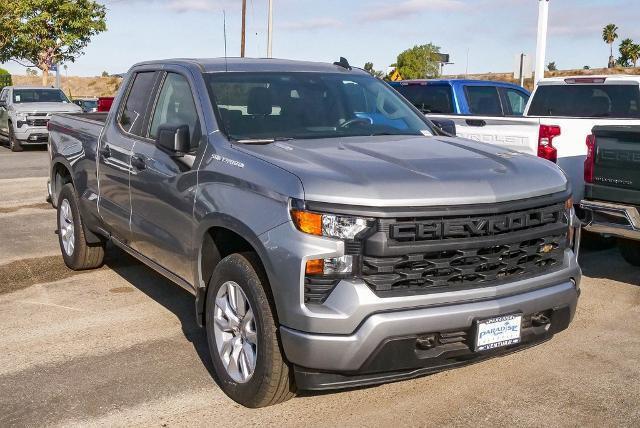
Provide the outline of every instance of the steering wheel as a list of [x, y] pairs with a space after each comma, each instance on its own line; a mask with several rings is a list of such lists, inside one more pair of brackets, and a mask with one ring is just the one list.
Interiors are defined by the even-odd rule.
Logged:
[[350, 119], [339, 125], [339, 128], [347, 128], [354, 124], [359, 123], [367, 123], [365, 124], [370, 125], [374, 122], [369, 118], [368, 118], [355, 117]]

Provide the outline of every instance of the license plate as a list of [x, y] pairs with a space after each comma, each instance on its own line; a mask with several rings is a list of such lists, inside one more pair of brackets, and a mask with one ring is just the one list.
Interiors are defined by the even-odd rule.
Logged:
[[485, 320], [477, 321], [476, 345], [475, 350], [480, 351], [490, 350], [519, 343], [521, 339], [521, 330], [522, 314], [516, 314], [512, 315], [506, 315]]

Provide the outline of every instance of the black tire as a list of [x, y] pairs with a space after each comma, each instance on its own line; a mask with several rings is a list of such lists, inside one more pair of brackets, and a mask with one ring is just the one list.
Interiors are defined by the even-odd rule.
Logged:
[[[277, 334], [278, 330], [274, 307], [270, 298], [268, 280], [255, 253], [231, 254], [220, 261], [215, 270], [209, 284], [206, 301], [206, 327], [208, 344], [214, 367], [221, 389], [232, 399], [238, 403], [251, 408], [265, 407], [286, 401], [295, 395], [295, 387], [290, 368], [283, 355]], [[223, 363], [217, 348], [214, 330], [214, 316], [216, 295], [223, 284], [230, 280], [239, 285], [253, 310], [258, 340], [255, 371], [246, 383], [236, 382], [229, 374]]]
[[623, 239], [618, 239], [618, 245], [619, 251], [626, 262], [634, 266], [640, 266], [640, 241], [631, 240]]
[[9, 148], [10, 148], [12, 152], [20, 152], [23, 150], [22, 146], [18, 140], [16, 138], [13, 130], [13, 126], [10, 122], [9, 124], [8, 139]]
[[[72, 184], [68, 183], [63, 186], [59, 194], [57, 206], [57, 220], [59, 243], [61, 251], [65, 264], [71, 269], [77, 271], [98, 268], [103, 264], [105, 249], [105, 243], [94, 244], [90, 244], [86, 241], [82, 221], [79, 210], [78, 197]], [[68, 202], [68, 206], [72, 215], [72, 221], [74, 234], [73, 241], [74, 245], [72, 250], [68, 253], [63, 244], [63, 230], [61, 222], [61, 210], [65, 201]]]

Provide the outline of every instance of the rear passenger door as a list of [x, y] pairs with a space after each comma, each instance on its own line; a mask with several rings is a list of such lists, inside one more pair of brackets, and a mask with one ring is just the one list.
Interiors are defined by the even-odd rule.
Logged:
[[129, 183], [132, 169], [131, 160], [134, 146], [139, 142], [144, 140], [153, 98], [152, 96], [160, 73], [155, 71], [142, 71], [134, 73], [129, 81], [129, 86], [114, 120], [107, 125], [99, 142], [97, 155], [98, 161], [99, 195], [99, 213], [110, 233], [124, 243], [128, 243], [130, 238], [130, 225], [131, 209]]
[[[131, 218], [132, 236], [131, 247], [190, 284], [193, 275], [191, 268], [193, 236], [196, 226], [193, 216], [193, 209], [197, 180], [196, 154], [206, 133], [202, 130], [201, 110], [186, 73], [172, 71], [163, 73], [154, 109], [149, 119], [149, 125], [144, 140], [137, 143], [133, 151], [131, 181], [131, 194], [132, 214]], [[188, 125], [192, 151], [184, 156], [177, 156], [157, 146], [155, 140], [159, 128], [164, 125], [177, 126]]]

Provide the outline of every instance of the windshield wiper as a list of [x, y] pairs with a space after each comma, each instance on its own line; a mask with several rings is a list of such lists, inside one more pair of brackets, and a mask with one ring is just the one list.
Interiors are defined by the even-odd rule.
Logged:
[[235, 139], [234, 141], [239, 144], [256, 145], [264, 145], [271, 144], [275, 142], [289, 141], [294, 139], [290, 137], [274, 137], [272, 138], [266, 138], [244, 139]]

